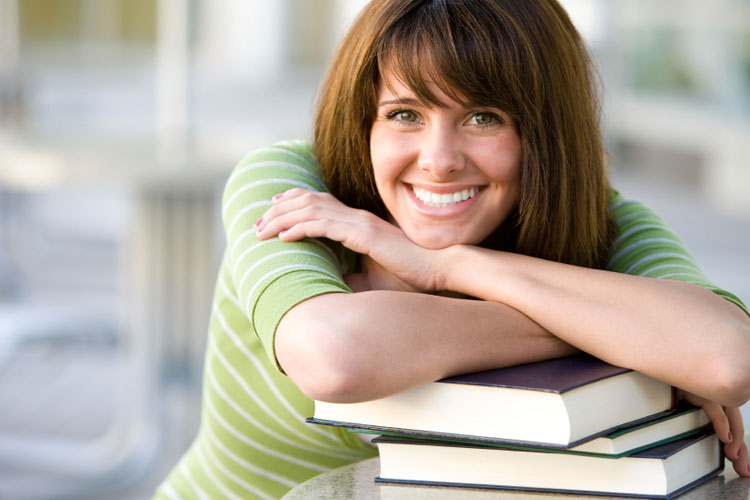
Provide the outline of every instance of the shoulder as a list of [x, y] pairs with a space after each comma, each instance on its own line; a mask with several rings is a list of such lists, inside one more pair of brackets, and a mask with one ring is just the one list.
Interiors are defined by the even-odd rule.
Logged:
[[638, 239], [640, 237], [653, 236], [657, 233], [671, 235], [672, 239], [681, 244], [666, 221], [647, 205], [637, 200], [628, 198], [615, 189], [612, 189], [610, 199], [610, 211], [616, 227], [616, 237], [613, 246], [626, 240]]
[[234, 184], [242, 184], [252, 179], [267, 178], [296, 179], [300, 187], [320, 191], [328, 191], [316, 159], [312, 144], [307, 141], [294, 140], [278, 142], [270, 146], [255, 150], [246, 155], [233, 170], [227, 182], [228, 188]]
[[634, 220], [641, 220], [645, 218], [651, 218], [656, 219], [664, 223], [662, 219], [649, 207], [645, 204], [637, 200], [631, 199], [625, 196], [616, 189], [612, 188], [610, 196], [610, 210], [614, 219], [618, 226]]
[[304, 140], [283, 140], [275, 143], [269, 146], [257, 149], [247, 154], [239, 164], [254, 163], [260, 161], [276, 161], [298, 165], [313, 169], [317, 169], [317, 163], [314, 152], [312, 143]]
[[610, 208], [615, 225], [615, 236], [610, 248], [610, 253], [608, 265], [608, 269], [632, 274], [638, 270], [642, 272], [647, 268], [653, 267], [658, 261], [662, 264], [664, 259], [683, 265], [689, 264], [692, 268], [694, 264], [684, 244], [664, 220], [645, 204], [639, 201], [627, 198], [613, 188], [611, 197]]
[[329, 191], [315, 158], [312, 145], [306, 141], [283, 141], [251, 152], [244, 157], [232, 171], [226, 182], [222, 202], [224, 217], [238, 210], [244, 210], [250, 207], [270, 207], [272, 196], [296, 187], [316, 191]]

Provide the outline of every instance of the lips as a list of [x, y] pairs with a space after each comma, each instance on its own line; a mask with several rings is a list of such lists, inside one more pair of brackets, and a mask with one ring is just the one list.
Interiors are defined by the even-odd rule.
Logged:
[[457, 204], [468, 200], [474, 197], [480, 190], [476, 187], [466, 188], [452, 192], [446, 193], [438, 193], [430, 191], [426, 189], [415, 186], [411, 186], [415, 196], [419, 201], [428, 206], [441, 208]]

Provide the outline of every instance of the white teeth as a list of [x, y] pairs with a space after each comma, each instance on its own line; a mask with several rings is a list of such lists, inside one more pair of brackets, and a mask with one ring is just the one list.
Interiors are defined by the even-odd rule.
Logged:
[[466, 189], [452, 193], [440, 194], [428, 191], [424, 189], [414, 186], [412, 186], [413, 191], [419, 200], [426, 205], [436, 207], [443, 207], [453, 205], [467, 200], [475, 196], [479, 190], [479, 189], [475, 187]]

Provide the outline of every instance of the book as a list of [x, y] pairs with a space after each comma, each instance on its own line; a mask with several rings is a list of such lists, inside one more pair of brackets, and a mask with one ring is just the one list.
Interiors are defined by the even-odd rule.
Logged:
[[[651, 420], [618, 430], [610, 434], [593, 439], [565, 450], [569, 453], [603, 456], [613, 458], [618, 458], [702, 432], [711, 425], [710, 421], [706, 413], [699, 408], [684, 401], [680, 401], [675, 411], [655, 420]], [[379, 432], [365, 429], [349, 428], [350, 432], [420, 439], [434, 439], [438, 441], [446, 441], [442, 439], [399, 433]], [[510, 449], [529, 451], [545, 451], [549, 449], [545, 447], [523, 446], [506, 443], [485, 442], [484, 445]], [[477, 441], [447, 440], [454, 443], [464, 443], [471, 444]]]
[[561, 358], [446, 378], [377, 400], [343, 404], [316, 401], [314, 415], [307, 422], [371, 430], [383, 433], [407, 434], [442, 439], [568, 448], [627, 426], [663, 416], [673, 409], [674, 391], [669, 385], [631, 370], [614, 366], [590, 356], [582, 354]]
[[631, 454], [654, 446], [658, 444], [664, 444], [699, 432], [705, 427], [711, 425], [708, 416], [703, 410], [684, 401], [680, 401], [675, 411], [661, 418], [621, 429], [607, 435], [592, 439], [570, 449], [570, 452], [607, 455], [614, 457], [619, 457]]
[[474, 444], [462, 444], [382, 436], [373, 440], [379, 447], [381, 471], [375, 481], [381, 483], [418, 484], [444, 486], [628, 496], [670, 499], [704, 482], [723, 470], [724, 460], [719, 441], [712, 429], [705, 432], [648, 449], [626, 457], [616, 458], [575, 454], [563, 450], [531, 451], [511, 450]]

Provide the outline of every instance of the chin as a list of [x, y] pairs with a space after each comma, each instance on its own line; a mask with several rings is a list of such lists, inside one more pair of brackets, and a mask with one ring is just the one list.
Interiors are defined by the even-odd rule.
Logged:
[[406, 234], [413, 242], [422, 247], [427, 249], [436, 250], [443, 249], [452, 246], [462, 244], [476, 244], [464, 237], [455, 236], [451, 236], [443, 234], [438, 235], [420, 234], [412, 235]]

